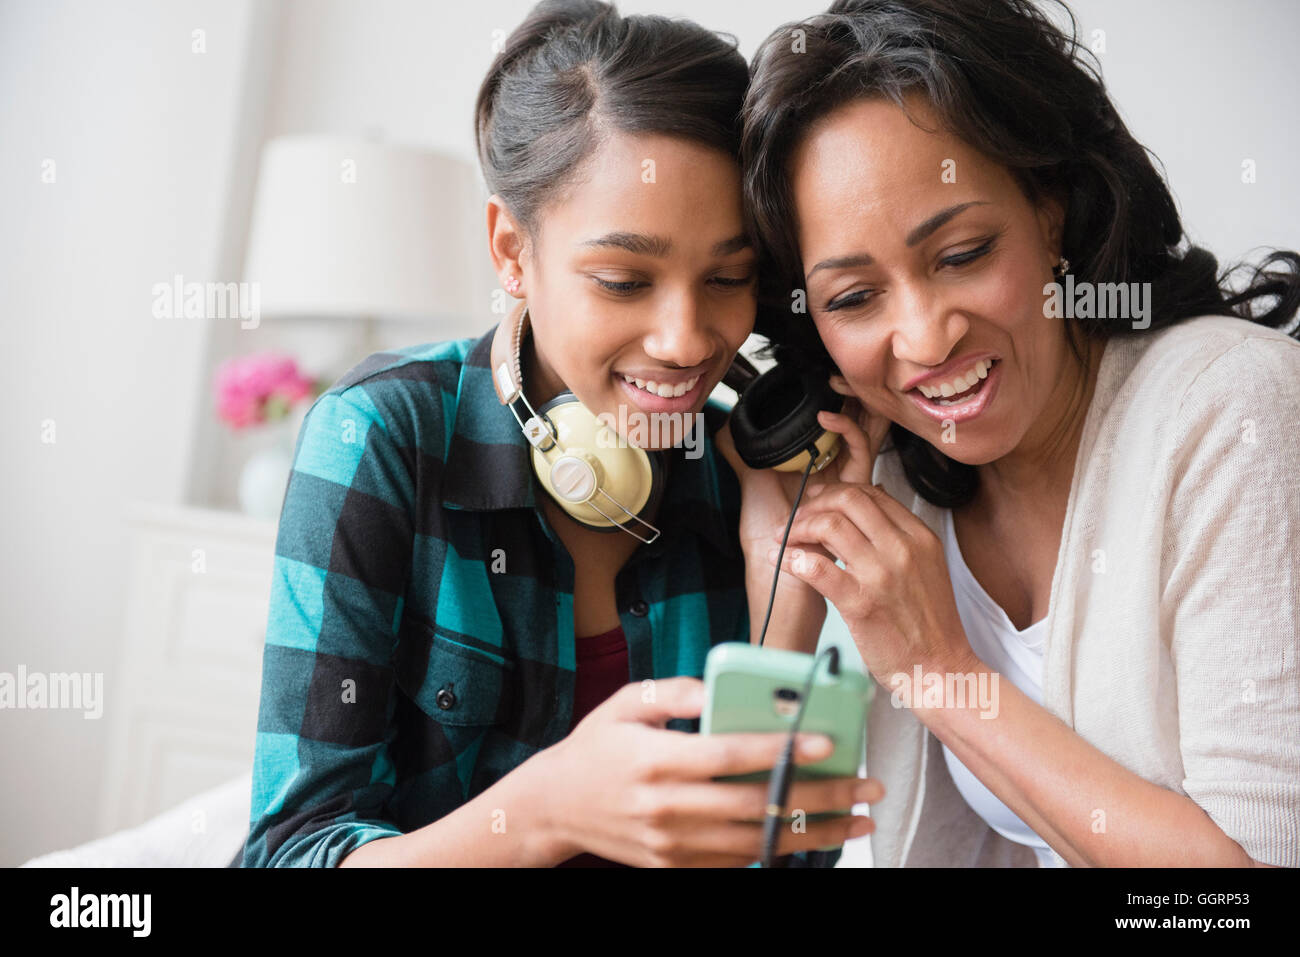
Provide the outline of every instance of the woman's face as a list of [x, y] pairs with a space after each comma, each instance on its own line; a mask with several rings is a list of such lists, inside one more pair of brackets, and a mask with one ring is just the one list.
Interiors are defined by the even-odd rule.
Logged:
[[523, 280], [518, 295], [527, 299], [534, 334], [536, 364], [527, 390], [546, 399], [568, 387], [591, 412], [630, 424], [625, 438], [642, 448], [661, 448], [679, 443], [690, 424], [752, 330], [755, 316], [754, 252], [743, 225], [739, 164], [722, 152], [673, 137], [615, 134], [592, 156], [567, 190], [540, 211], [535, 231], [518, 258]]
[[[1033, 206], [1008, 172], [949, 133], [921, 130], [892, 101], [872, 99], [848, 103], [817, 123], [792, 157], [792, 185], [810, 314], [829, 353], [858, 397], [871, 409], [926, 439], [950, 457], [974, 466], [994, 461], [1017, 447], [1033, 429], [1052, 434], [1052, 411], [1068, 407], [1069, 352], [1061, 319], [1045, 318], [1043, 289], [1059, 256], [1060, 205]], [[924, 100], [911, 99], [908, 106], [926, 128], [939, 130], [940, 122]], [[928, 398], [917, 386], [936, 390]]]

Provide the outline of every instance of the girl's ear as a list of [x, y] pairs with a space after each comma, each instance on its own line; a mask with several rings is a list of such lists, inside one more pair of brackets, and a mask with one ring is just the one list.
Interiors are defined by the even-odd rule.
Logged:
[[523, 266], [527, 244], [525, 234], [499, 195], [493, 194], [488, 200], [486, 209], [489, 250], [494, 268], [503, 286], [518, 298], [522, 298]]

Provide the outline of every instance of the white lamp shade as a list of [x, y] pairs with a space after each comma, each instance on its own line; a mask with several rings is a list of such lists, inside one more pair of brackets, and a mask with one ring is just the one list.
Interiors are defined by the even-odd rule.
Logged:
[[480, 186], [473, 167], [457, 158], [411, 147], [328, 136], [294, 136], [272, 139], [263, 150], [244, 272], [245, 281], [260, 283], [260, 311], [267, 316], [355, 316], [411, 318], [469, 317], [486, 309], [492, 289]]

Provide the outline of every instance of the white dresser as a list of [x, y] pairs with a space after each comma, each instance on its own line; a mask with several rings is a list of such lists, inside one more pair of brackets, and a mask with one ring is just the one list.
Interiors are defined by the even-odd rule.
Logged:
[[100, 835], [134, 826], [194, 796], [251, 770], [260, 688], [260, 675], [277, 525], [234, 513], [187, 507], [134, 504], [128, 508], [130, 583], [121, 653], [114, 673], [106, 676], [104, 694], [110, 741], [98, 826]]

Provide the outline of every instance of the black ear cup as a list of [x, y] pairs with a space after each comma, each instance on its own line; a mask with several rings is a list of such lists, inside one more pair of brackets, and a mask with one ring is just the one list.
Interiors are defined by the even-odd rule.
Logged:
[[805, 451], [826, 432], [816, 419], [820, 410], [839, 411], [844, 399], [830, 387], [824, 377], [812, 371], [800, 371], [778, 364], [752, 381], [740, 396], [730, 418], [732, 439], [737, 452], [746, 465], [756, 469], [776, 467]]

